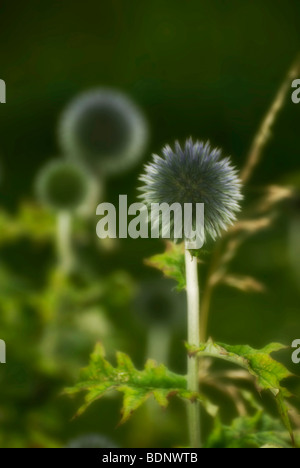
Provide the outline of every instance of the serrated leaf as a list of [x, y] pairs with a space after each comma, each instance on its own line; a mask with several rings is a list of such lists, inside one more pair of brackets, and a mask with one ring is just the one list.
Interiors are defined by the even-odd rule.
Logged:
[[190, 402], [201, 401], [209, 413], [215, 417], [217, 408], [206, 399], [198, 394], [187, 390], [187, 381], [185, 377], [174, 373], [170, 371], [162, 364], [158, 365], [152, 360], [147, 361], [143, 370], [137, 370], [128, 356], [123, 353], [117, 353], [117, 364], [115, 368], [106, 360], [104, 350], [101, 344], [97, 344], [95, 350], [91, 356], [90, 365], [81, 372], [80, 382], [72, 388], [66, 389], [65, 393], [72, 395], [85, 391], [86, 393], [84, 403], [79, 410], [77, 414], [82, 414], [87, 408], [90, 405], [109, 391], [114, 390], [123, 393], [123, 397], [122, 418], [120, 423], [124, 423], [131, 415], [137, 409], [152, 396], [162, 408], [166, 408], [170, 397], [177, 396]]
[[273, 359], [269, 354], [287, 348], [283, 345], [278, 343], [272, 343], [260, 350], [254, 349], [247, 345], [241, 345], [233, 346], [221, 343], [214, 343], [211, 340], [197, 348], [192, 346], [187, 345], [188, 351], [190, 355], [205, 356], [218, 358], [239, 365], [246, 369], [249, 373], [255, 377], [259, 390], [270, 390], [275, 397], [281, 418], [291, 437], [292, 441], [294, 441], [292, 429], [288, 414], [288, 409], [284, 398], [290, 396], [289, 391], [281, 386], [281, 381], [292, 376], [292, 375], [284, 365]]
[[164, 253], [155, 255], [145, 260], [146, 265], [156, 268], [163, 272], [166, 277], [174, 279], [177, 283], [177, 288], [179, 291], [184, 289], [186, 285], [185, 272], [185, 263], [184, 244], [175, 244], [168, 241], [166, 250]]

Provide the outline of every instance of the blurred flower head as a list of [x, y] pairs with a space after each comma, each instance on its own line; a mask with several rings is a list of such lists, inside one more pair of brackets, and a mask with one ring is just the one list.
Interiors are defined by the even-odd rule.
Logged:
[[80, 166], [67, 161], [52, 161], [45, 166], [38, 175], [36, 183], [36, 188], [37, 194], [42, 202], [56, 210], [61, 211], [71, 211], [79, 207], [88, 198], [90, 177], [86, 170]]
[[[148, 207], [153, 203], [165, 203], [169, 204], [178, 203], [184, 208], [184, 203], [190, 203], [194, 206], [198, 203], [204, 203], [205, 220], [204, 225], [205, 237], [209, 236], [214, 239], [236, 219], [236, 214], [240, 209], [239, 202], [242, 198], [241, 189], [241, 184], [236, 171], [228, 157], [221, 159], [221, 150], [211, 148], [209, 142], [205, 143], [198, 141], [194, 142], [189, 138], [182, 148], [177, 141], [173, 150], [168, 144], [162, 149], [162, 157], [153, 154], [153, 160], [145, 166], [145, 172], [138, 179], [145, 184], [139, 190], [143, 193], [140, 197]], [[193, 226], [195, 229], [195, 218], [193, 218]]]
[[59, 139], [63, 151], [72, 158], [76, 158], [101, 175], [120, 172], [134, 165], [142, 156], [147, 142], [148, 128], [144, 116], [135, 104], [126, 96], [118, 92], [106, 89], [99, 89], [81, 95], [71, 102], [64, 112], [59, 123]]

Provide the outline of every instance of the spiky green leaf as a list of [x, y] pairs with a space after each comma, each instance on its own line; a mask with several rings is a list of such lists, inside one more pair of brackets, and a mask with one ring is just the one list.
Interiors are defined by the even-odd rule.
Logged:
[[116, 367], [112, 366], [105, 358], [104, 350], [101, 344], [97, 344], [94, 352], [93, 352], [89, 366], [81, 372], [80, 382], [75, 386], [66, 390], [66, 393], [71, 395], [82, 391], [86, 392], [84, 403], [79, 410], [77, 414], [82, 414], [87, 408], [91, 404], [109, 391], [114, 390], [124, 393], [121, 423], [127, 421], [131, 414], [152, 396], [162, 408], [166, 408], [170, 397], [177, 396], [190, 402], [201, 401], [209, 413], [215, 416], [217, 408], [197, 393], [191, 392], [187, 390], [187, 382], [185, 377], [171, 372], [163, 365], [159, 365], [151, 360], [147, 361], [143, 370], [137, 370], [128, 356], [123, 353], [117, 353], [117, 362]]
[[177, 283], [177, 288], [179, 291], [184, 289], [186, 285], [185, 272], [185, 265], [184, 244], [175, 244], [168, 241], [166, 250], [164, 253], [155, 255], [144, 261], [149, 266], [153, 267], [162, 271], [165, 276], [169, 278], [174, 279]]
[[198, 348], [187, 345], [189, 355], [206, 356], [218, 358], [240, 366], [247, 370], [250, 374], [254, 376], [259, 390], [270, 390], [275, 397], [279, 412], [283, 422], [293, 441], [293, 433], [288, 413], [288, 408], [284, 398], [290, 396], [290, 394], [287, 389], [282, 386], [282, 381], [292, 375], [285, 366], [271, 357], [271, 353], [285, 349], [284, 345], [277, 343], [272, 343], [259, 350], [254, 349], [247, 345], [239, 345], [233, 346], [221, 343], [215, 343], [210, 340], [206, 343], [202, 344]]

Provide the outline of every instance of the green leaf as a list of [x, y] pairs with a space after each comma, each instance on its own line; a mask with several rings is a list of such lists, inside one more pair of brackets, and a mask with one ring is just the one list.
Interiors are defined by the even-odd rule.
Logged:
[[155, 255], [145, 260], [146, 265], [156, 268], [163, 272], [166, 277], [174, 279], [177, 283], [177, 288], [179, 291], [184, 289], [186, 285], [185, 272], [185, 263], [184, 244], [175, 244], [168, 241], [166, 250], [164, 253]]
[[187, 345], [189, 355], [205, 356], [218, 358], [240, 366], [247, 370], [250, 374], [254, 376], [259, 390], [270, 390], [275, 397], [279, 412], [283, 422], [290, 434], [292, 441], [294, 441], [293, 433], [288, 413], [288, 408], [284, 398], [290, 396], [288, 390], [281, 385], [282, 380], [292, 376], [285, 366], [273, 359], [269, 354], [286, 348], [283, 344], [272, 343], [259, 350], [254, 349], [247, 345], [242, 345], [232, 346], [225, 344], [209, 341], [206, 343], [197, 348]]
[[275, 420], [261, 411], [259, 411], [253, 416], [240, 417], [233, 420], [230, 426], [222, 425], [218, 417], [216, 418], [213, 431], [211, 432], [205, 445], [205, 448], [269, 448], [273, 447], [280, 448], [289, 448], [288, 439], [288, 434], [284, 431], [282, 426], [279, 421]]
[[152, 360], [147, 361], [144, 369], [140, 371], [135, 368], [130, 358], [124, 353], [117, 353], [117, 364], [115, 368], [106, 360], [104, 350], [101, 344], [97, 344], [95, 350], [91, 356], [91, 360], [89, 366], [81, 371], [80, 381], [76, 386], [66, 389], [65, 393], [70, 395], [85, 391], [85, 401], [79, 410], [77, 414], [82, 414], [87, 408], [91, 404], [109, 391], [114, 390], [121, 392], [124, 396], [123, 401], [122, 416], [121, 423], [127, 421], [133, 412], [152, 396], [162, 408], [166, 408], [170, 397], [175, 395], [191, 402], [201, 401], [209, 413], [215, 416], [218, 409], [203, 397], [198, 394], [187, 390], [187, 382], [185, 377], [171, 372], [163, 365], [158, 365]]

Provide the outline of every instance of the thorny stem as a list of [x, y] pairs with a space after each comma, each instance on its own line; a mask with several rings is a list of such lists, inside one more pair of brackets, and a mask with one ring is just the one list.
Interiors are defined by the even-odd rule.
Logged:
[[[251, 146], [243, 169], [241, 173], [241, 179], [244, 184], [248, 182], [254, 170], [261, 158], [264, 149], [270, 137], [272, 128], [279, 113], [283, 106], [286, 98], [290, 90], [292, 80], [298, 77], [300, 70], [300, 53], [296, 58], [288, 72], [275, 97], [259, 128]], [[212, 259], [210, 268], [205, 289], [204, 289], [201, 324], [201, 341], [207, 341], [207, 328], [212, 295], [214, 287], [216, 283], [212, 280], [212, 276], [214, 276], [222, 266], [222, 241], [220, 241], [217, 246]]]
[[63, 211], [58, 214], [57, 225], [57, 251], [60, 264], [60, 269], [66, 274], [70, 272], [72, 268], [74, 263], [73, 252], [71, 242], [71, 234], [72, 216], [69, 212]]
[[[185, 252], [186, 282], [188, 312], [188, 343], [191, 345], [199, 346], [200, 342], [199, 337], [199, 287], [198, 282], [197, 259], [191, 255], [190, 251], [186, 247]], [[198, 402], [194, 402], [193, 404], [188, 404], [188, 422], [190, 442], [190, 448], [200, 448], [200, 407]], [[188, 369], [187, 376], [187, 380], [188, 390], [195, 392], [199, 392], [199, 382], [198, 361], [196, 357], [189, 357], [187, 365]]]

